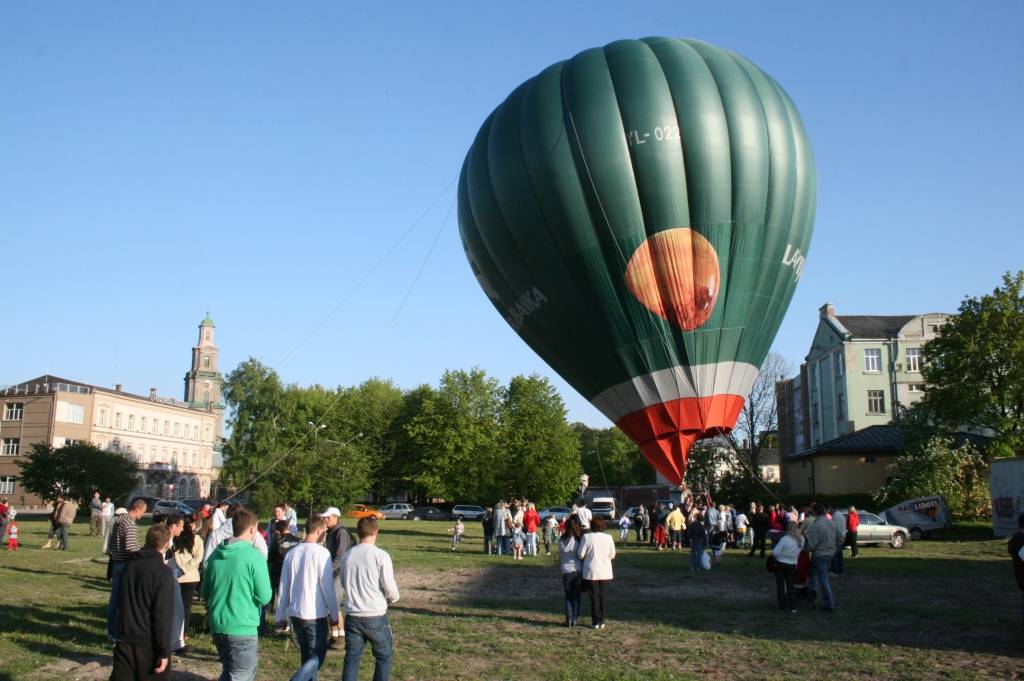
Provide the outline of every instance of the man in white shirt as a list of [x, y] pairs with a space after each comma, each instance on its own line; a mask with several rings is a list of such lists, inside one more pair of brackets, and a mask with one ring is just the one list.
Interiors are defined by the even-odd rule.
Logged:
[[[210, 533], [204, 546], [204, 556], [203, 561], [204, 569], [217, 547], [226, 540], [234, 537], [232, 518], [235, 512], [243, 506], [235, 504], [229, 508], [224, 521]], [[256, 531], [251, 542], [253, 546], [263, 554], [264, 558], [268, 557], [269, 553], [267, 544], [261, 533]]]
[[581, 501], [576, 511], [577, 518], [578, 518], [583, 529], [588, 531], [592, 518], [592, 513], [588, 507], [587, 507], [585, 502]]
[[370, 642], [376, 663], [373, 681], [389, 681], [392, 652], [392, 634], [387, 612], [387, 605], [399, 600], [399, 592], [394, 577], [392, 560], [388, 553], [376, 547], [378, 531], [377, 520], [371, 517], [359, 519], [357, 527], [360, 543], [345, 553], [342, 563], [341, 577], [344, 588], [345, 657], [342, 681], [357, 681], [360, 662], [366, 643]]
[[280, 628], [290, 621], [293, 638], [299, 651], [303, 665], [313, 658], [318, 658], [317, 668], [322, 667], [329, 643], [329, 626], [337, 626], [339, 619], [339, 608], [333, 585], [332, 561], [329, 550], [319, 544], [326, 532], [326, 521], [318, 516], [312, 516], [307, 524], [305, 540], [286, 554], [282, 568], [277, 609], [275, 618]]

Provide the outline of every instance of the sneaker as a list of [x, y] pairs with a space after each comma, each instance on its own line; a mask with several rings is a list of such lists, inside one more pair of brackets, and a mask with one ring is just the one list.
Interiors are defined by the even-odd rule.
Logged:
[[790, 612], [788, 613], [794, 614], [798, 613], [796, 609], [792, 609], [788, 611]]
[[592, 629], [597, 630], [601, 628], [601, 625], [597, 624], [593, 624], [592, 627]]
[[599, 627], [601, 630], [605, 629], [605, 623], [602, 622], [599, 626]]

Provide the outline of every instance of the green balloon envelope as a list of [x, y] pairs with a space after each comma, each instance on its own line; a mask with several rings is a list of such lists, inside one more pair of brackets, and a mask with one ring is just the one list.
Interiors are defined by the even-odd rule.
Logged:
[[812, 152], [792, 100], [772, 78], [737, 54], [694, 40], [650, 38], [615, 42], [555, 64], [516, 88], [483, 124], [465, 160], [459, 183], [459, 229], [468, 261], [481, 287], [508, 324], [556, 371], [638, 444], [653, 466], [672, 483], [681, 484], [690, 445], [699, 439], [731, 430], [778, 329], [802, 272], [812, 231], [817, 183]]

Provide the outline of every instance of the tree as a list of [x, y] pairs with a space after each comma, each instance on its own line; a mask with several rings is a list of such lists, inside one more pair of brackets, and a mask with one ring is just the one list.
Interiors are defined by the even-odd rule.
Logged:
[[684, 482], [690, 490], [700, 493], [710, 493], [713, 497], [717, 495], [724, 483], [730, 475], [735, 454], [728, 442], [722, 438], [713, 438], [696, 442], [690, 449], [687, 466], [684, 476]]
[[284, 389], [277, 374], [254, 358], [249, 358], [227, 376], [223, 385], [223, 395], [231, 414], [227, 424], [232, 432], [224, 446], [224, 463], [221, 474], [221, 482], [230, 489], [238, 489], [265, 470], [271, 463], [270, 456], [281, 434], [284, 409]]
[[990, 429], [997, 435], [992, 452], [1004, 455], [1024, 450], [1024, 294], [1024, 269], [1015, 275], [1005, 273], [1002, 286], [979, 298], [965, 297], [956, 315], [940, 328], [937, 337], [923, 346], [924, 359], [923, 376], [926, 382], [925, 395], [921, 403], [934, 419], [952, 431], [964, 426]]
[[406, 428], [411, 439], [421, 451], [421, 456], [409, 470], [411, 482], [429, 495], [454, 500], [483, 500], [497, 498], [501, 491], [499, 476], [501, 457], [499, 450], [499, 416], [501, 409], [501, 389], [496, 379], [489, 378], [483, 370], [476, 368], [469, 371], [445, 371], [437, 390], [423, 400], [421, 412], [412, 418]]
[[916, 438], [916, 443], [904, 448], [904, 453], [892, 462], [889, 468], [892, 475], [887, 484], [871, 494], [879, 504], [887, 505], [915, 497], [938, 494], [945, 498], [952, 514], [961, 517], [978, 517], [989, 510], [988, 465], [984, 456], [973, 444], [966, 442], [955, 448], [953, 436], [934, 432], [929, 436]]
[[58, 495], [65, 495], [77, 500], [81, 504], [86, 503], [94, 491], [115, 499], [126, 498], [137, 487], [139, 470], [134, 463], [119, 453], [107, 452], [89, 443], [78, 443], [55, 449], [43, 443], [35, 443], [31, 447], [25, 459], [15, 462], [21, 470], [20, 481], [24, 488], [49, 502], [54, 501]]
[[793, 372], [792, 364], [782, 356], [774, 352], [769, 352], [754, 382], [750, 392], [746, 398], [735, 428], [727, 437], [727, 442], [732, 448], [743, 469], [740, 474], [746, 484], [747, 492], [752, 492], [763, 483], [761, 472], [762, 452], [769, 443], [762, 435], [778, 429], [778, 414], [776, 394], [776, 382]]
[[601, 428], [593, 428], [582, 423], [577, 422], [571, 425], [580, 442], [580, 455], [583, 472], [589, 474], [591, 486], [618, 486], [651, 484], [656, 480], [654, 470], [635, 443], [617, 427]]
[[501, 459], [496, 477], [503, 497], [526, 497], [544, 505], [562, 504], [571, 498], [579, 483], [580, 467], [579, 441], [566, 420], [566, 409], [560, 396], [548, 379], [535, 375], [528, 377], [514, 376], [504, 392], [500, 422]]

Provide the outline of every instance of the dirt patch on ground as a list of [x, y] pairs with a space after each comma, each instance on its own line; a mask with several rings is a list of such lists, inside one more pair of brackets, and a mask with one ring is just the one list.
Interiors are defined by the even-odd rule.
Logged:
[[[85, 657], [60, 659], [39, 669], [25, 679], [28, 681], [49, 681], [55, 679], [66, 681], [108, 681], [112, 670], [112, 659], [108, 656], [91, 656]], [[171, 681], [212, 681], [218, 678], [221, 671], [219, 667], [214, 668], [191, 661], [186, 658], [174, 658], [172, 665]]]

